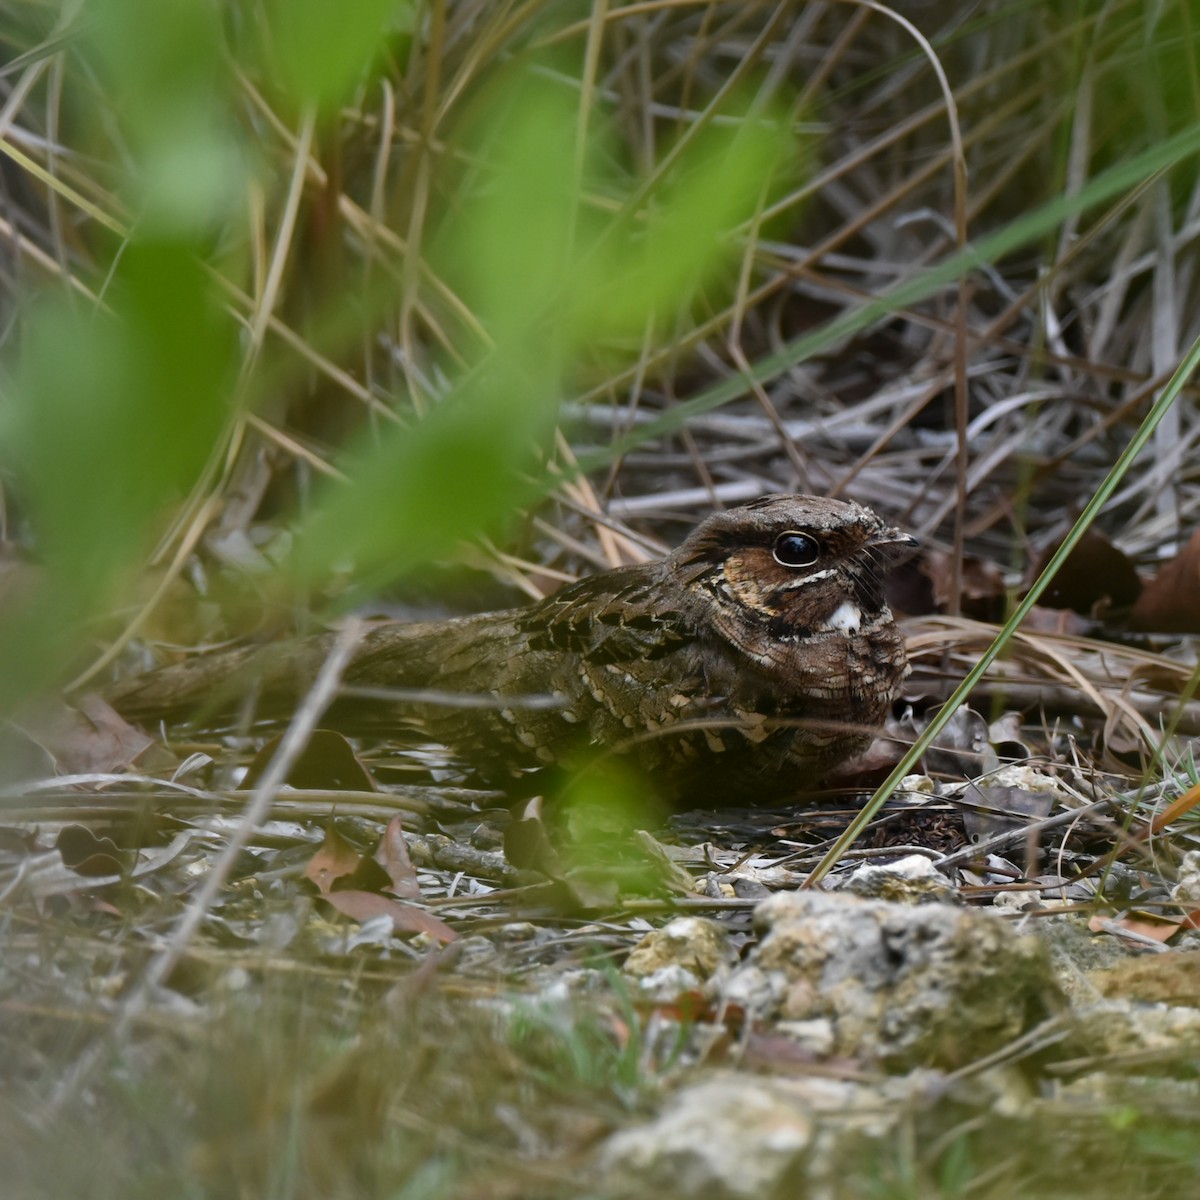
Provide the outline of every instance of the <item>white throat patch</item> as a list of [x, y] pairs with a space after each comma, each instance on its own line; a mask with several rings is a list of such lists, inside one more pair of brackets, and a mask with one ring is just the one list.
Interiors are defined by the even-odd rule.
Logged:
[[862, 625], [862, 612], [857, 605], [848, 600], [842, 602], [823, 624], [824, 628], [849, 634], [858, 632]]

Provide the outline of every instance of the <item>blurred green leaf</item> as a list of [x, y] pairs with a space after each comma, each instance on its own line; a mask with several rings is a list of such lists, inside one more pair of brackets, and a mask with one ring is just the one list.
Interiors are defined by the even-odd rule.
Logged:
[[394, 576], [444, 551], [456, 540], [498, 526], [532, 487], [528, 477], [552, 431], [568, 342], [564, 328], [563, 289], [569, 279], [571, 226], [578, 197], [573, 187], [574, 112], [567, 95], [526, 79], [507, 95], [497, 120], [485, 123], [483, 143], [489, 151], [489, 171], [480, 179], [474, 208], [449, 220], [441, 232], [440, 257], [493, 339], [494, 347], [425, 418], [410, 428], [389, 431], [345, 465], [353, 483], [328, 489], [316, 514], [298, 539], [297, 567], [305, 579], [317, 578], [327, 565], [353, 562], [357, 572], [378, 579]]
[[732, 124], [712, 124], [689, 144], [666, 177], [653, 190], [638, 216], [614, 245], [603, 239], [588, 263], [590, 279], [572, 295], [580, 335], [616, 336], [641, 332], [647, 319], [656, 313], [677, 308], [731, 258], [737, 247], [729, 232], [752, 217], [758, 200], [770, 197], [777, 164], [795, 145], [784, 124], [759, 117], [735, 118], [726, 113]]
[[570, 95], [535, 77], [513, 77], [497, 98], [475, 139], [467, 141], [471, 154], [484, 163], [474, 181], [474, 204], [442, 225], [434, 257], [440, 269], [455, 281], [465, 299], [498, 344], [509, 344], [544, 322], [559, 337], [560, 306], [572, 278], [573, 230], [580, 199], [575, 182], [576, 113]]
[[376, 582], [401, 573], [464, 537], [496, 527], [515, 505], [533, 493], [540, 449], [549, 446], [565, 363], [598, 340], [639, 330], [659, 307], [683, 304], [729, 252], [728, 230], [751, 217], [787, 139], [769, 120], [748, 120], [695, 139], [652, 194], [643, 221], [606, 232], [590, 202], [595, 193], [636, 187], [636, 180], [601, 171], [606, 140], [603, 127], [578, 148], [578, 98], [558, 83], [527, 69], [500, 80], [471, 128], [459, 134], [460, 159], [469, 163], [465, 205], [446, 216], [430, 256], [485, 328], [495, 345], [428, 415], [408, 429], [389, 431], [344, 466], [354, 482], [328, 488], [298, 541], [298, 572], [311, 583], [330, 565], [346, 565]]
[[323, 112], [346, 101], [374, 63], [385, 36], [397, 30], [410, 30], [415, 22], [415, 5], [409, 0], [356, 0], [351, 4], [338, 4], [323, 0], [275, 0], [267, 6], [272, 40], [269, 54], [283, 86], [300, 107], [312, 104]]
[[[113, 314], [83, 312], [60, 301], [47, 303], [30, 317], [22, 361], [8, 410], [3, 443], [5, 465], [21, 479], [40, 557], [47, 569], [43, 601], [27, 615], [44, 635], [67, 645], [72, 626], [104, 606], [118, 577], [142, 554], [174, 502], [186, 493], [213, 452], [227, 417], [238, 348], [231, 321], [215, 302], [203, 268], [186, 242], [130, 244], [122, 256], [110, 289]], [[34, 633], [17, 622], [5, 630], [19, 642]]]
[[642, 777], [617, 758], [595, 760], [574, 778], [565, 794], [557, 799], [558, 810], [554, 817], [565, 833], [563, 853], [577, 865], [589, 865], [603, 860], [602, 850], [607, 849], [617, 863], [628, 856], [628, 840], [636, 830], [652, 827], [665, 816], [666, 808]]
[[246, 164], [239, 137], [228, 108], [234, 81], [227, 60], [217, 7], [205, 0], [175, 0], [167, 9], [152, 0], [93, 0], [87, 31], [105, 66], [112, 99], [105, 112], [118, 117], [132, 152], [126, 196], [142, 231], [158, 237], [205, 228], [242, 200]]
[[497, 354], [415, 427], [390, 430], [346, 469], [352, 482], [328, 488], [317, 511], [298, 535], [296, 565], [303, 579], [317, 580], [329, 566], [353, 565], [357, 574], [378, 582], [393, 578], [446, 551], [456, 540], [485, 530], [496, 531], [521, 499], [533, 493], [533, 482], [522, 472], [535, 464], [537, 441], [544, 441], [553, 424], [552, 381], [558, 378], [553, 348], [548, 348], [537, 372], [531, 373], [512, 357]]

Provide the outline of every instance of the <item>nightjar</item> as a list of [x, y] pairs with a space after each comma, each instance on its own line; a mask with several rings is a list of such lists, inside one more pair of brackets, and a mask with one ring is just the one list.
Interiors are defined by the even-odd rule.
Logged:
[[[615, 755], [645, 775], [656, 792], [675, 801], [760, 801], [802, 793], [868, 745], [887, 715], [907, 670], [904, 640], [884, 597], [884, 574], [917, 543], [858, 504], [810, 496], [772, 495], [706, 518], [676, 550], [657, 562], [615, 569], [578, 582], [529, 607], [425, 623], [380, 622], [366, 630], [343, 677], [348, 692], [361, 694], [336, 704], [331, 721], [352, 731], [368, 726], [447, 746], [485, 777], [503, 786], [532, 769], [548, 766], [574, 771], [601, 755]], [[115, 684], [106, 696], [121, 713], [135, 719], [185, 715], [221, 695], [256, 687], [264, 703], [293, 703], [319, 670], [334, 635], [323, 635], [287, 646], [205, 655]]]

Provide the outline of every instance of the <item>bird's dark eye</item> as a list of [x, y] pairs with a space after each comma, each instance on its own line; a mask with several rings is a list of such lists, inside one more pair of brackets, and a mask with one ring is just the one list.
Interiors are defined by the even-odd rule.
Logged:
[[810, 566], [816, 562], [820, 554], [820, 545], [814, 538], [806, 534], [794, 531], [787, 531], [778, 536], [774, 544], [773, 555], [776, 561], [786, 567], [796, 568]]

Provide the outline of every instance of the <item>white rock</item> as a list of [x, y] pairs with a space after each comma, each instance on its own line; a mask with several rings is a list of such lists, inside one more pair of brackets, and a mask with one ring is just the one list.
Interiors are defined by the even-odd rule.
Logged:
[[646, 934], [628, 955], [623, 968], [626, 974], [640, 978], [652, 977], [667, 967], [681, 968], [699, 981], [708, 980], [722, 968], [732, 963], [736, 956], [724, 927], [706, 918], [685, 916], [675, 918], [661, 928]]
[[946, 877], [940, 874], [930, 859], [922, 855], [910, 855], [890, 863], [864, 865], [855, 870], [845, 881], [839, 890], [846, 891], [858, 896], [914, 904], [941, 900], [950, 901], [957, 897], [957, 891]]
[[1178, 881], [1171, 890], [1171, 898], [1177, 902], [1192, 905], [1200, 905], [1200, 851], [1193, 850], [1185, 852], [1180, 868]]
[[1039, 1019], [1059, 997], [1050, 977], [1045, 947], [1035, 938], [1018, 934], [997, 914], [940, 903], [905, 905], [834, 893], [805, 892], [774, 895], [754, 910], [761, 941], [721, 987], [721, 997], [743, 1005], [755, 1018], [788, 1021], [828, 1020], [833, 1026], [836, 1053], [884, 1061], [891, 1066], [937, 1066], [953, 1069], [1006, 1044]]
[[707, 1200], [759, 1200], [782, 1193], [786, 1180], [800, 1181], [802, 1165], [813, 1138], [813, 1122], [803, 1109], [778, 1097], [773, 1090], [754, 1078], [722, 1075], [683, 1089], [670, 1099], [658, 1118], [646, 1125], [617, 1133], [607, 1140], [600, 1154], [600, 1167], [613, 1175], [610, 1186], [637, 1185], [640, 1196], [656, 1191], [671, 1197], [703, 1197]]

